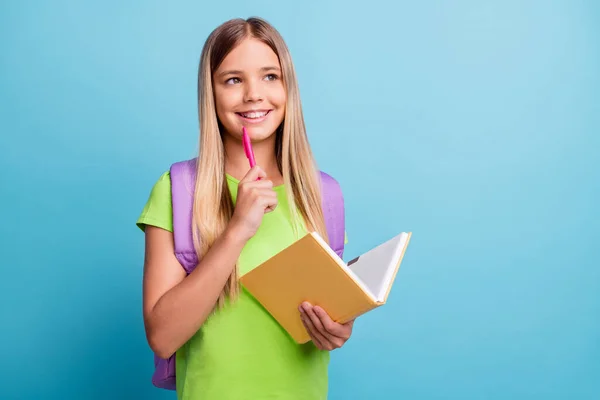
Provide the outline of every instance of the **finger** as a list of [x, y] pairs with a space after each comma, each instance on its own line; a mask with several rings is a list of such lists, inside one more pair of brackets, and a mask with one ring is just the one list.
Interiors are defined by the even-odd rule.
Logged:
[[259, 196], [267, 198], [273, 200], [273, 199], [277, 199], [277, 193], [272, 189], [268, 188], [264, 188], [262, 189], [256, 189], [256, 192]]
[[266, 173], [257, 165], [256, 165], [248, 171], [244, 177], [240, 182], [240, 184], [249, 182], [253, 182], [255, 181], [259, 178], [266, 178]]
[[[261, 189], [267, 189], [272, 190], [273, 186], [273, 182], [271, 180], [265, 179], [261, 179], [263, 180], [257, 181], [244, 182], [244, 187], [250, 188]], [[242, 185], [242, 182], [240, 182], [240, 185]]]
[[346, 331], [347, 329], [343, 324], [339, 324], [332, 320], [326, 312], [322, 308], [318, 306], [314, 306], [313, 310], [320, 320], [323, 327], [326, 332], [333, 336], [344, 339], [347, 339], [347, 335]]
[[307, 318], [306, 314], [302, 311], [301, 310], [300, 316], [302, 323], [309, 335], [315, 346], [321, 350], [325, 350], [324, 346], [323, 345], [319, 340], [314, 333], [314, 330], [312, 326], [308, 324], [306, 320]]
[[328, 340], [324, 337], [314, 325], [312, 320], [308, 314], [305, 308], [302, 308], [301, 315], [309, 333], [320, 349], [325, 350], [331, 350], [331, 345]]
[[325, 338], [327, 342], [331, 342], [332, 336], [324, 327], [320, 319], [316, 314], [312, 306], [305, 304], [303, 304], [306, 314], [309, 318], [312, 324], [317, 330], [319, 334]]
[[264, 211], [265, 215], [266, 213], [270, 213], [274, 211], [275, 211], [275, 210], [277, 206], [276, 204], [274, 205], [270, 205], [265, 208]]
[[276, 193], [272, 192], [274, 193], [265, 193], [261, 198], [261, 203], [262, 207], [264, 207], [265, 212], [270, 212], [274, 211], [278, 204], [278, 201]]

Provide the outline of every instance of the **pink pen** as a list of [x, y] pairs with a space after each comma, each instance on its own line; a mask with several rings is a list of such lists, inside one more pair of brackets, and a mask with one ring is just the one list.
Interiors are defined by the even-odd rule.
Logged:
[[249, 160], [250, 166], [252, 169], [256, 164], [252, 147], [250, 139], [245, 127], [242, 128], [243, 132], [243, 143], [246, 156]]
[[[250, 139], [245, 127], [242, 128], [243, 133], [242, 137], [243, 141], [244, 149], [246, 156], [249, 160], [250, 168], [253, 168], [256, 164], [252, 147]], [[260, 178], [257, 179], [260, 180]]]

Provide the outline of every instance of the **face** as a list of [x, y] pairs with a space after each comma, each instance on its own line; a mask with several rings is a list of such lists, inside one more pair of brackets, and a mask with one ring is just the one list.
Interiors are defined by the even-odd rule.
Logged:
[[243, 125], [254, 142], [264, 140], [271, 137], [283, 120], [285, 111], [286, 95], [283, 83], [280, 64], [277, 56], [269, 46], [254, 38], [245, 39], [227, 55], [213, 76], [217, 116], [229, 135], [241, 138]]

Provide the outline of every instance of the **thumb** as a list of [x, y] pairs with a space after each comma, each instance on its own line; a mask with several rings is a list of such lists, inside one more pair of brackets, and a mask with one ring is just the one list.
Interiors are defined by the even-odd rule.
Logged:
[[255, 181], [261, 178], [266, 178], [266, 174], [257, 164], [256, 166], [250, 169], [240, 183], [243, 183]]

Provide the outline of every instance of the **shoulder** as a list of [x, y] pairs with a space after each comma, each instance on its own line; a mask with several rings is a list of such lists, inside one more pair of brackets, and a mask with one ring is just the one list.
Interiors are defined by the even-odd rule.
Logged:
[[159, 177], [156, 183], [156, 185], [166, 185], [166, 184], [170, 185], [171, 179], [171, 175], [170, 171], [164, 171]]
[[171, 186], [171, 175], [170, 171], [164, 171], [159, 177], [155, 183], [153, 187], [151, 192], [151, 196], [156, 195], [163, 197], [167, 195], [167, 193], [170, 198]]
[[169, 171], [164, 171], [159, 177], [154, 184], [150, 192], [149, 196], [137, 221], [136, 224], [141, 230], [145, 230], [145, 225], [151, 225], [159, 227], [172, 232], [172, 212], [171, 189], [171, 180]]
[[197, 166], [197, 158], [191, 158], [193, 159], [184, 160], [176, 162], [172, 164], [169, 170], [170, 174], [177, 179], [180, 175], [185, 176], [191, 176], [195, 175], [196, 170]]
[[337, 181], [333, 176], [326, 172], [322, 170], [320, 170], [319, 173], [321, 179], [324, 180], [329, 180], [333, 181], [337, 183]]
[[331, 229], [330, 234], [330, 240], [335, 249], [341, 249], [348, 241], [345, 228], [345, 211], [344, 198], [341, 187], [337, 179], [328, 173], [323, 171], [319, 171], [322, 184], [323, 208], [327, 225], [329, 224], [328, 229]]
[[344, 196], [340, 185], [338, 181], [332, 176], [326, 172], [320, 171], [321, 185], [322, 197], [323, 205], [329, 210], [336, 210], [339, 212], [344, 213]]
[[334, 191], [340, 195], [342, 191], [341, 186], [338, 180], [328, 173], [323, 170], [319, 171], [319, 175], [322, 185], [323, 191], [328, 192]]
[[174, 162], [168, 169], [162, 173], [152, 187], [149, 197], [136, 224], [140, 229], [144, 230], [146, 225], [153, 225], [172, 232], [173, 230], [173, 196], [179, 205], [186, 205], [189, 201], [190, 188], [194, 185], [197, 158]]

